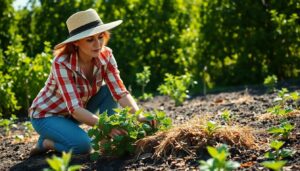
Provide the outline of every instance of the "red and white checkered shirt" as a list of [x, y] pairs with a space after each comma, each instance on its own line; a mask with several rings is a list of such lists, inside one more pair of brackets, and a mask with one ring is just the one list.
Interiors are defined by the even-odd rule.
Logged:
[[[64, 55], [55, 57], [52, 64], [51, 72], [44, 86], [34, 100], [29, 110], [30, 117], [35, 118], [41, 118], [56, 115], [65, 115], [72, 114], [76, 108], [85, 107], [89, 99], [99, 91], [100, 87], [106, 83], [114, 99], [117, 100], [128, 93], [120, 77], [116, 62], [111, 49], [107, 47], [104, 47], [99, 58], [93, 58], [93, 65], [94, 63], [93, 71], [94, 79], [92, 85], [86, 78], [79, 66], [77, 53], [76, 52], [70, 55]], [[105, 83], [102, 83], [104, 79]]]

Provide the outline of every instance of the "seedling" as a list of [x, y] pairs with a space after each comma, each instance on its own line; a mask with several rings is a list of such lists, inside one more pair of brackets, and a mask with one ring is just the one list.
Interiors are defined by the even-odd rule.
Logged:
[[266, 153], [264, 154], [266, 155], [264, 155], [266, 159], [271, 160], [281, 160], [285, 158], [290, 157], [294, 154], [294, 151], [293, 151], [289, 149], [281, 149], [281, 148], [284, 144], [284, 142], [283, 141], [279, 141], [275, 140], [276, 141], [272, 141], [270, 145], [271, 149], [276, 150], [274, 151], [270, 151]]
[[291, 108], [283, 108], [281, 105], [277, 105], [273, 107], [266, 110], [272, 114], [274, 114], [278, 116], [284, 116], [293, 111]]
[[150, 67], [148, 66], [144, 66], [143, 71], [144, 72], [138, 73], [136, 74], [137, 82], [137, 84], [142, 86], [142, 96], [138, 98], [142, 100], [152, 99], [153, 97], [153, 96], [150, 92], [149, 94], [145, 93], [145, 89], [146, 85], [150, 82], [150, 78], [151, 74]]
[[82, 166], [78, 165], [69, 166], [70, 158], [71, 160], [72, 151], [71, 151], [67, 153], [63, 152], [62, 155], [62, 157], [58, 157], [54, 155], [51, 159], [47, 158], [46, 160], [48, 164], [49, 164], [51, 168], [44, 169], [43, 171], [75, 171], [80, 169], [81, 167]]
[[230, 123], [231, 121], [231, 112], [228, 110], [226, 110], [221, 113], [221, 117], [226, 123]]
[[287, 162], [288, 161], [265, 161], [261, 163], [264, 167], [268, 168], [274, 171], [281, 171], [283, 167]]
[[167, 73], [165, 76], [164, 83], [158, 87], [158, 91], [162, 94], [169, 96], [174, 100], [175, 100], [175, 106], [178, 106], [182, 104], [184, 100], [188, 97], [188, 88], [192, 85], [197, 84], [197, 82], [193, 81], [192, 82], [192, 78], [191, 74], [188, 73], [184, 75], [179, 76], [175, 76], [171, 74]]
[[10, 131], [12, 127], [16, 127], [16, 124], [14, 123], [17, 119], [16, 115], [12, 114], [10, 118], [11, 119], [5, 119], [1, 118], [1, 117], [0, 115], [1, 120], [0, 118], [0, 127], [4, 127], [5, 131], [5, 135], [9, 135]]
[[221, 127], [215, 122], [213, 121], [207, 121], [206, 125], [204, 126], [204, 130], [207, 134], [208, 136], [212, 136], [215, 131]]
[[[118, 157], [123, 155], [127, 153], [131, 154], [134, 152], [135, 148], [134, 144], [136, 140], [152, 134], [159, 130], [163, 130], [167, 129], [171, 127], [171, 119], [167, 117], [164, 112], [158, 112], [157, 110], [155, 114], [145, 112], [144, 116], [149, 119], [156, 119], [158, 124], [158, 128], [153, 128], [147, 123], [142, 123], [138, 122], [137, 117], [141, 112], [141, 110], [135, 114], [129, 114], [129, 108], [125, 108], [123, 109], [116, 109], [116, 114], [109, 116], [105, 112], [99, 115], [99, 120], [98, 124], [88, 131], [89, 136], [92, 137], [92, 146], [94, 150], [93, 154], [91, 156], [92, 160], [96, 160], [102, 155], [106, 155]], [[128, 135], [116, 136], [112, 138], [109, 135], [110, 131], [115, 128], [118, 129], [122, 129], [127, 131]]]
[[279, 127], [273, 127], [269, 129], [268, 128], [268, 132], [274, 135], [279, 137], [279, 136], [283, 138], [281, 139], [287, 140], [290, 134], [293, 130], [296, 127], [288, 122], [284, 122], [282, 123], [281, 123]]
[[275, 87], [277, 83], [278, 79], [276, 75], [270, 75], [266, 77], [263, 84], [267, 87], [269, 91], [274, 91], [275, 89]]
[[228, 151], [227, 146], [223, 144], [223, 145], [220, 146], [216, 148], [209, 146], [208, 145], [207, 149], [209, 153], [212, 158], [211, 158], [206, 161], [201, 160], [200, 163], [200, 170], [207, 171], [230, 171], [235, 169], [239, 167], [240, 165], [238, 162], [232, 161], [231, 160], [227, 161], [227, 157], [230, 155]]

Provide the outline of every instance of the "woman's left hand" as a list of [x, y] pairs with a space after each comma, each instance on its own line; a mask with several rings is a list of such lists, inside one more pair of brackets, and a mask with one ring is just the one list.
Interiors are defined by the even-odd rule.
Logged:
[[150, 120], [146, 118], [143, 114], [139, 114], [137, 120], [140, 122], [147, 122], [154, 128], [158, 127], [157, 126], [157, 121], [153, 119], [154, 120]]

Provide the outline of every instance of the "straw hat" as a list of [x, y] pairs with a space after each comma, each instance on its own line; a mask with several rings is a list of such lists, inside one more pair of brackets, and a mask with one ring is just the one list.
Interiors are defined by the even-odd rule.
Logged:
[[89, 9], [84, 11], [80, 11], [72, 15], [67, 19], [66, 23], [68, 28], [69, 34], [69, 38], [68, 38], [64, 41], [58, 44], [54, 47], [54, 49], [58, 49], [62, 47], [67, 43], [82, 39], [83, 38], [87, 37], [106, 31], [115, 27], [121, 24], [123, 20], [119, 20], [112, 22], [104, 24], [97, 13], [94, 9]]

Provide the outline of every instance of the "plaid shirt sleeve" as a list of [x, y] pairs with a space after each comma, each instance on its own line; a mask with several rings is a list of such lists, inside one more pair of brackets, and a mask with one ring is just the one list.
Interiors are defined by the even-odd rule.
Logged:
[[104, 74], [103, 75], [105, 81], [112, 94], [113, 98], [117, 101], [127, 94], [129, 94], [129, 93], [123, 83], [123, 82], [120, 77], [118, 67], [115, 59], [110, 49], [109, 53], [107, 65], [107, 67]]
[[72, 76], [72, 71], [63, 64], [57, 61], [54, 61], [52, 65], [52, 69], [54, 78], [56, 81], [62, 97], [63, 97], [64, 101], [65, 102], [67, 107], [70, 114], [72, 114], [76, 108], [83, 107], [83, 105], [79, 95], [76, 89], [75, 83]]

